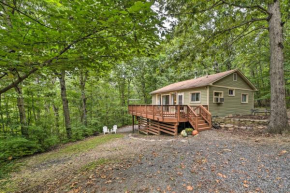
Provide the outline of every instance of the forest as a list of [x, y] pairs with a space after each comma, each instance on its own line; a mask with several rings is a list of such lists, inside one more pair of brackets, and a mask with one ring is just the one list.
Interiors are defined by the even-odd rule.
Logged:
[[80, 140], [99, 133], [104, 125], [111, 127], [115, 125], [122, 126], [132, 124], [132, 118], [128, 113], [128, 104], [151, 104], [150, 92], [168, 84], [193, 78], [196, 71], [201, 76], [238, 68], [259, 88], [255, 95], [255, 107], [271, 108], [270, 128], [279, 127], [289, 127], [285, 108], [290, 108], [290, 0], [254, 0], [250, 1], [224, 0], [201, 1], [197, 0], [122, 0], [84, 0], [0, 0], [0, 164], [9, 164], [21, 157], [50, 150], [60, 144]]

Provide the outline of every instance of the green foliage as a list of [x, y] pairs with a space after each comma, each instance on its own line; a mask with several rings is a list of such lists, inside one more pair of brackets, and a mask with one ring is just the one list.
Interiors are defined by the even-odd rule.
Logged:
[[109, 134], [105, 135], [91, 138], [88, 138], [82, 141], [77, 142], [73, 144], [69, 144], [65, 145], [64, 146], [59, 148], [59, 150], [51, 153], [49, 152], [45, 154], [39, 155], [38, 158], [37, 157], [39, 163], [43, 162], [44, 160], [48, 160], [53, 159], [56, 157], [68, 156], [77, 154], [88, 151], [98, 146], [108, 142], [112, 140], [118, 139], [123, 137], [123, 135], [121, 134]]
[[37, 152], [41, 152], [42, 150], [41, 145], [40, 145], [35, 141], [31, 141], [27, 139], [20, 137], [8, 137], [10, 138], [2, 139], [0, 142], [0, 163], [3, 162], [29, 155], [31, 155]]
[[75, 141], [80, 140], [93, 135], [96, 131], [96, 129], [91, 128], [83, 126], [84, 125], [82, 125], [78, 127], [73, 127], [72, 129], [73, 133], [73, 137], [72, 140]]
[[192, 135], [193, 129], [191, 128], [185, 128], [185, 130], [188, 135]]

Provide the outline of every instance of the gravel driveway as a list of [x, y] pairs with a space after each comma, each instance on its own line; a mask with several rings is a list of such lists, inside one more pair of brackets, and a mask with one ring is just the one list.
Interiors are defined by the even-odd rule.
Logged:
[[[131, 125], [117, 130], [125, 137], [113, 140], [89, 150], [69, 156], [58, 154], [59, 149], [46, 153], [25, 158], [27, 165], [18, 172], [14, 173], [11, 181], [18, 185], [21, 192], [68, 192], [73, 193], [84, 192], [110, 192], [114, 193], [121, 192], [125, 193], [134, 192], [166, 192], [170, 193], [195, 192], [279, 192], [290, 192], [290, 138], [285, 136], [258, 136], [236, 131], [232, 132], [221, 130], [213, 130], [201, 132], [198, 136], [183, 138], [179, 136], [174, 137], [165, 135], [155, 136], [147, 136], [136, 133], [132, 134]], [[76, 145], [84, 142], [76, 142], [65, 146]], [[48, 155], [49, 159], [38, 160], [44, 156]], [[85, 140], [96, 140], [98, 137], [92, 137]]]
[[125, 143], [129, 143], [134, 147], [138, 141], [140, 147], [140, 140], [143, 139], [142, 148], [131, 157], [123, 160], [122, 163], [114, 163], [97, 167], [97, 168], [75, 176], [75, 178], [65, 185], [55, 189], [56, 192], [64, 192], [69, 190], [73, 192], [179, 192], [290, 192], [290, 146], [289, 139], [274, 141], [263, 138], [258, 140], [253, 138], [247, 138], [230, 134], [222, 131], [211, 130], [202, 132], [198, 136], [185, 138], [164, 136], [159, 137], [155, 136], [151, 136], [147, 137], [138, 135], [124, 138]]

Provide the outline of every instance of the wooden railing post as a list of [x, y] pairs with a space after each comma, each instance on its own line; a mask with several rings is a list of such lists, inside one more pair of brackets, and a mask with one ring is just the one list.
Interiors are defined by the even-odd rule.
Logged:
[[148, 118], [147, 113], [147, 105], [145, 106], [146, 118]]
[[177, 108], [177, 119], [179, 123], [180, 120], [180, 105], [178, 105]]
[[161, 112], [162, 122], [164, 120], [163, 113], [163, 105], [161, 105]]
[[153, 112], [153, 121], [154, 119], [154, 108], [155, 110], [154, 105], [152, 105], [153, 110], [152, 114]]

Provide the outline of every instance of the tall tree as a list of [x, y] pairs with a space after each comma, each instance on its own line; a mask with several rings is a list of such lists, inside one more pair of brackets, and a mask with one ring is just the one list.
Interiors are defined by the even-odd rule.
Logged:
[[22, 136], [23, 136], [27, 138], [29, 137], [28, 130], [27, 120], [26, 115], [24, 101], [22, 90], [22, 89], [19, 85], [15, 87], [15, 89], [17, 93], [17, 105], [19, 113], [20, 122], [21, 126], [21, 132]]
[[270, 52], [270, 71], [271, 93], [271, 113], [269, 127], [273, 130], [278, 130], [282, 131], [284, 128], [289, 127], [288, 122], [286, 102], [286, 95], [284, 73], [284, 55], [283, 50], [284, 46], [283, 31], [283, 23], [281, 17], [280, 0], [274, 0], [274, 2], [268, 4], [268, 10], [270, 17], [269, 22]]
[[80, 70], [80, 82], [81, 96], [81, 100], [82, 108], [81, 106], [82, 110], [81, 121], [86, 127], [87, 125], [87, 99], [85, 91], [85, 88], [88, 76], [88, 71], [86, 71]]
[[60, 82], [61, 96], [63, 108], [64, 119], [65, 121], [65, 126], [68, 140], [69, 139], [71, 139], [72, 135], [71, 121], [70, 116], [70, 112], [68, 103], [66, 87], [65, 74], [65, 70], [62, 70], [60, 74], [58, 74], [59, 82]]

